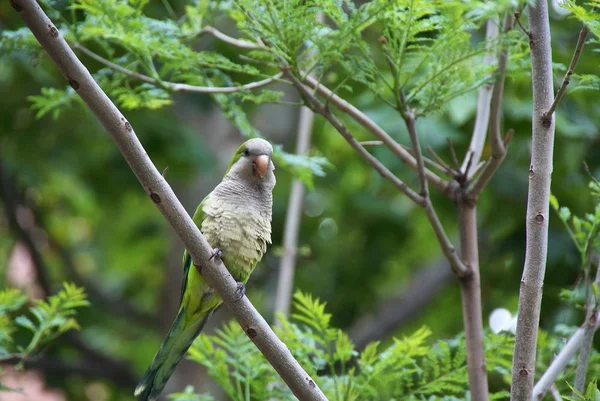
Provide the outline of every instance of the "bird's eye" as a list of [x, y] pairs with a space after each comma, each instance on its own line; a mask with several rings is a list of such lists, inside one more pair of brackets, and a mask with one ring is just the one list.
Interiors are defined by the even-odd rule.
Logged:
[[250, 153], [248, 149], [247, 148], [244, 152], [244, 156], [247, 156], [245, 157], [249, 156]]

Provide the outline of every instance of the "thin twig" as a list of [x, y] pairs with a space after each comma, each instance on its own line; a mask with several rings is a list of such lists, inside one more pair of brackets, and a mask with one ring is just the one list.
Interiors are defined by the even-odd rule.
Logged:
[[497, 170], [504, 159], [508, 145], [514, 134], [514, 130], [510, 129], [506, 135], [504, 141], [501, 141], [504, 151], [499, 154], [493, 151], [491, 157], [479, 176], [473, 181], [467, 192], [467, 196], [475, 200], [487, 185]]
[[[595, 328], [598, 322], [596, 320], [599, 306], [597, 303], [596, 296], [589, 287], [593, 285], [598, 289], [600, 285], [600, 260], [599, 258], [594, 282], [590, 285], [589, 280], [587, 280], [586, 285], [588, 288], [588, 296], [586, 302], [586, 318], [584, 324], [584, 331], [582, 345], [579, 352], [578, 357], [574, 387], [577, 390], [582, 394], [585, 390], [585, 382], [588, 369], [589, 359], [591, 352], [595, 330]], [[591, 255], [589, 258], [591, 263]]]
[[[322, 96], [330, 99], [330, 103], [334, 105], [341, 111], [345, 113], [383, 142], [401, 161], [415, 171], [417, 170], [417, 163], [414, 157], [401, 146], [378, 125], [361, 111], [351, 104], [334, 93], [314, 78], [310, 76], [303, 82]], [[448, 193], [451, 184], [426, 168], [425, 173], [429, 182], [443, 193]]]
[[[533, 389], [533, 400], [541, 400], [558, 377], [564, 370], [575, 354], [582, 346], [584, 338], [584, 327], [589, 322], [584, 322], [582, 327], [578, 328], [556, 356], [548, 368], [543, 374], [539, 380], [535, 385]], [[600, 312], [597, 312], [595, 316], [596, 323], [593, 330], [598, 330], [600, 327]]]
[[[476, 200], [493, 176], [502, 163], [507, 153], [507, 146], [514, 133], [514, 130], [509, 130], [503, 142], [501, 136], [501, 128], [502, 106], [503, 93], [508, 57], [508, 45], [504, 44], [501, 49], [498, 58], [497, 78], [494, 87], [490, 104], [490, 142], [492, 150], [492, 156], [489, 163], [487, 163], [484, 169], [477, 179], [471, 182], [466, 194], [471, 200]], [[507, 12], [505, 16], [503, 32], [506, 33], [512, 29], [513, 23], [513, 17]]]
[[417, 162], [417, 171], [419, 179], [420, 189], [420, 195], [426, 199], [430, 204], [428, 184], [425, 173], [424, 161], [415, 125], [415, 115], [413, 110], [406, 109], [402, 114], [406, 124], [412, 144], [414, 156]]
[[209, 34], [222, 41], [229, 44], [242, 49], [255, 50], [267, 50], [269, 49], [259, 45], [245, 40], [237, 39], [225, 34], [222, 32], [211, 26], [207, 26], [202, 29], [199, 33], [200, 35], [205, 34]]
[[[434, 161], [424, 156], [423, 155], [424, 163], [436, 169], [442, 173], [446, 174], [453, 178], [453, 175], [451, 171], [450, 172], [443, 166], [435, 161]], [[383, 141], [358, 141], [362, 146], [367, 147], [384, 146]], [[400, 144], [402, 147], [414, 157], [414, 152], [412, 148], [406, 145]]]
[[102, 57], [78, 43], [74, 43], [74, 47], [93, 59], [101, 63], [114, 70], [140, 81], [152, 84], [169, 90], [175, 92], [184, 92], [212, 94], [227, 93], [234, 93], [246, 90], [250, 90], [266, 86], [280, 79], [283, 74], [279, 73], [272, 77], [262, 80], [238, 86], [230, 87], [208, 87], [163, 81], [128, 69], [112, 62]]
[[563, 399], [555, 383], [554, 385], [554, 382], [550, 388], [550, 391], [552, 396], [555, 401], [563, 401]]
[[460, 172], [451, 168], [429, 145], [428, 147], [426, 147], [427, 152], [443, 167], [445, 173], [447, 174], [454, 179], [456, 179], [460, 174]]
[[296, 360], [251, 303], [246, 296], [239, 297], [238, 284], [220, 260], [211, 260], [212, 248], [174, 194], [172, 190], [151, 161], [136, 135], [131, 125], [101, 89], [35, 0], [13, 0], [13, 4], [26, 24], [43, 47], [48, 53], [72, 86], [107, 130], [146, 192], [182, 240], [194, 263], [202, 272], [203, 277], [221, 298], [226, 306], [235, 317], [245, 332], [281, 377], [297, 398], [304, 400], [316, 400], [323, 401], [327, 399], [320, 389]]
[[579, 59], [589, 33], [589, 29], [585, 24], [580, 31], [578, 37], [577, 44], [568, 69], [562, 82], [561, 86], [559, 88], [552, 104], [548, 110], [544, 115], [543, 118], [547, 120], [552, 116], [558, 104], [566, 92], [567, 87], [570, 83], [570, 79], [575, 69]]
[[450, 151], [453, 163], [456, 170], [460, 171], [460, 165], [458, 161], [458, 159], [454, 146], [450, 137], [447, 137], [446, 139], [448, 147]]
[[[423, 208], [428, 218], [444, 254], [449, 261], [452, 268], [459, 277], [463, 277], [468, 274], [468, 269], [461, 261], [457, 254], [456, 250], [447, 236], [443, 227], [429, 200], [413, 191], [401, 180], [392, 173], [378, 160], [369, 153], [366, 150], [352, 135], [346, 127], [332, 114], [330, 109], [325, 107], [302, 82], [286, 69], [284, 72], [284, 76], [294, 83], [297, 88], [313, 111], [324, 116], [354, 149], [385, 178], [391, 182], [402, 192], [418, 205]], [[403, 148], [399, 147], [405, 152]]]
[[[495, 84], [490, 83], [482, 86], [479, 90], [477, 101], [477, 108], [474, 127], [470, 143], [461, 167], [462, 174], [468, 175], [467, 170], [467, 163], [470, 158], [472, 164], [477, 164], [480, 160], [485, 142], [490, 120], [490, 104]], [[498, 18], [494, 17], [486, 22], [486, 48], [487, 52], [484, 57], [483, 64], [492, 65], [495, 61], [496, 57], [492, 51], [495, 48], [494, 43], [498, 38], [499, 32], [498, 23]]]
[[309, 107], [316, 113], [323, 115], [355, 150], [372, 166], [380, 173], [380, 175], [388, 180], [402, 192], [418, 205], [423, 206], [423, 197], [416, 193], [397, 177], [378, 160], [373, 156], [356, 140], [345, 126], [331, 113], [330, 109], [326, 108], [299, 79], [294, 76], [289, 70], [285, 70], [283, 75], [292, 81], [301, 94], [307, 101]]
[[531, 32], [526, 29], [525, 29], [520, 20], [521, 12], [514, 12], [515, 21], [522, 31], [528, 36], [530, 40], [532, 40], [532, 36]]
[[362, 146], [368, 146], [366, 147], [373, 146], [380, 146], [385, 145], [383, 141], [374, 140], [372, 141], [361, 141], [358, 143]]

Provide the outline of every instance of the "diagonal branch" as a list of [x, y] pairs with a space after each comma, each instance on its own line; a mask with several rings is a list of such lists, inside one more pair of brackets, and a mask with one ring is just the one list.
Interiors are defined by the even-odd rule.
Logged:
[[[394, 184], [399, 190], [405, 194], [419, 206], [424, 209], [444, 254], [450, 263], [451, 267], [459, 277], [465, 277], [468, 273], [468, 269], [462, 262], [458, 256], [455, 248], [447, 236], [443, 227], [439, 219], [428, 198], [423, 197], [412, 190], [402, 181], [392, 173], [378, 160], [367, 151], [352, 135], [349, 131], [333, 114], [330, 109], [320, 102], [314, 95], [310, 89], [306, 86], [286, 68], [283, 75], [292, 82], [305, 99], [314, 112], [323, 115], [354, 149], [385, 178]], [[400, 147], [405, 152], [407, 151]]]
[[229, 44], [242, 49], [255, 50], [268, 50], [268, 48], [263, 47], [258, 44], [250, 42], [245, 40], [237, 39], [225, 34], [222, 32], [211, 26], [207, 26], [202, 29], [199, 33], [200, 35], [205, 34], [209, 34], [222, 41]]
[[[417, 162], [415, 158], [378, 125], [361, 111], [351, 104], [334, 93], [314, 78], [309, 76], [303, 82], [322, 96], [328, 99], [329, 103], [333, 104], [341, 111], [345, 113], [383, 142], [401, 161], [415, 171], [417, 171]], [[451, 190], [450, 183], [428, 169], [424, 169], [428, 181], [443, 193], [449, 194]]]
[[[490, 120], [490, 104], [496, 84], [486, 84], [479, 89], [475, 122], [470, 144], [460, 170], [465, 174], [467, 173], [467, 166], [469, 159], [474, 166], [479, 162], [484, 146]], [[497, 40], [499, 32], [498, 25], [498, 19], [495, 17], [487, 21], [486, 26], [486, 53], [482, 63], [490, 65], [494, 63], [495, 56], [491, 50], [495, 41]]]
[[294, 84], [301, 94], [307, 101], [309, 107], [316, 113], [323, 115], [355, 150], [372, 166], [378, 171], [380, 175], [388, 180], [414, 202], [418, 205], [423, 207], [424, 198], [415, 192], [405, 183], [397, 177], [378, 160], [373, 156], [356, 140], [345, 126], [331, 113], [330, 109], [320, 102], [305, 85], [288, 70], [284, 70], [284, 75]]
[[151, 199], [180, 237], [192, 258], [195, 265], [201, 270], [204, 277], [221, 297], [224, 303], [238, 321], [245, 332], [275, 369], [297, 398], [304, 400], [326, 400], [326, 397], [277, 336], [251, 303], [246, 296], [239, 298], [238, 285], [222, 262], [210, 258], [213, 250], [176, 197], [172, 190], [151, 161], [130, 124], [97, 84], [35, 0], [12, 0], [13, 5], [42, 46], [46, 50], [68, 81], [103, 125], [115, 142], [128, 164]]
[[[485, 167], [475, 181], [473, 181], [467, 191], [467, 196], [471, 199], [476, 199], [486, 186], [502, 163], [506, 155], [508, 143], [512, 137], [513, 131], [509, 131], [504, 142], [501, 137], [501, 128], [502, 106], [504, 84], [509, 53], [508, 45], [504, 43], [498, 56], [497, 78], [493, 90], [490, 104], [489, 123], [489, 130], [490, 142], [492, 150], [492, 156], [489, 163]], [[505, 16], [503, 32], [506, 33], [512, 29], [513, 25], [513, 15], [508, 11]]]
[[[535, 385], [533, 389], [533, 400], [541, 400], [556, 380], [566, 367], [576, 353], [582, 346], [584, 342], [584, 336], [585, 326], [587, 326], [592, 319], [591, 319], [583, 323], [583, 327], [578, 328], [567, 342]], [[593, 330], [600, 328], [600, 311], [591, 317], [596, 320], [593, 326]]]
[[186, 92], [211, 94], [230, 93], [240, 92], [246, 90], [250, 90], [266, 86], [278, 80], [283, 74], [279, 73], [272, 77], [262, 80], [238, 86], [228, 87], [208, 87], [163, 81], [128, 69], [112, 62], [104, 58], [78, 43], [72, 47], [79, 50], [91, 58], [105, 65], [110, 68], [123, 74], [143, 82], [152, 84], [169, 90], [175, 92]]
[[585, 24], [580, 31], [578, 36], [578, 40], [569, 67], [560, 87], [559, 88], [552, 104], [548, 110], [543, 116], [544, 119], [547, 120], [551, 118], [558, 104], [566, 92], [567, 87], [570, 83], [570, 79], [575, 69], [579, 59], [589, 32], [589, 29]]

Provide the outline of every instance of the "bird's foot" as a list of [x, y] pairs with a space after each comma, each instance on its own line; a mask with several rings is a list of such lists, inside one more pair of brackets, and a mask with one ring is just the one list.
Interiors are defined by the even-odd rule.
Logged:
[[236, 302], [240, 300], [240, 299], [244, 297], [246, 291], [245, 286], [242, 282], [237, 282], [237, 288], [235, 292], [235, 298], [234, 302]]
[[212, 253], [211, 254], [210, 258], [209, 256], [209, 261], [213, 259], [213, 258], [217, 260], [217, 259], [221, 259], [221, 257], [223, 253], [219, 248], [214, 248]]

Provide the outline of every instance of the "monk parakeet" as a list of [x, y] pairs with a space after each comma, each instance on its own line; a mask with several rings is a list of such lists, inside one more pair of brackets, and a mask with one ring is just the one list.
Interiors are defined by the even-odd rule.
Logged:
[[[274, 168], [271, 158], [273, 149], [268, 141], [261, 139], [251, 139], [241, 145], [234, 154], [222, 182], [201, 202], [192, 218], [211, 245], [221, 257], [232, 276], [239, 282], [245, 284], [253, 270], [266, 251], [267, 244], [271, 242], [272, 190], [275, 184]], [[197, 271], [192, 262], [190, 255], [185, 250], [183, 258], [184, 271], [179, 312], [169, 332], [134, 393], [140, 401], [149, 401], [157, 398], [177, 365], [183, 357], [212, 314], [222, 303], [221, 299]]]

